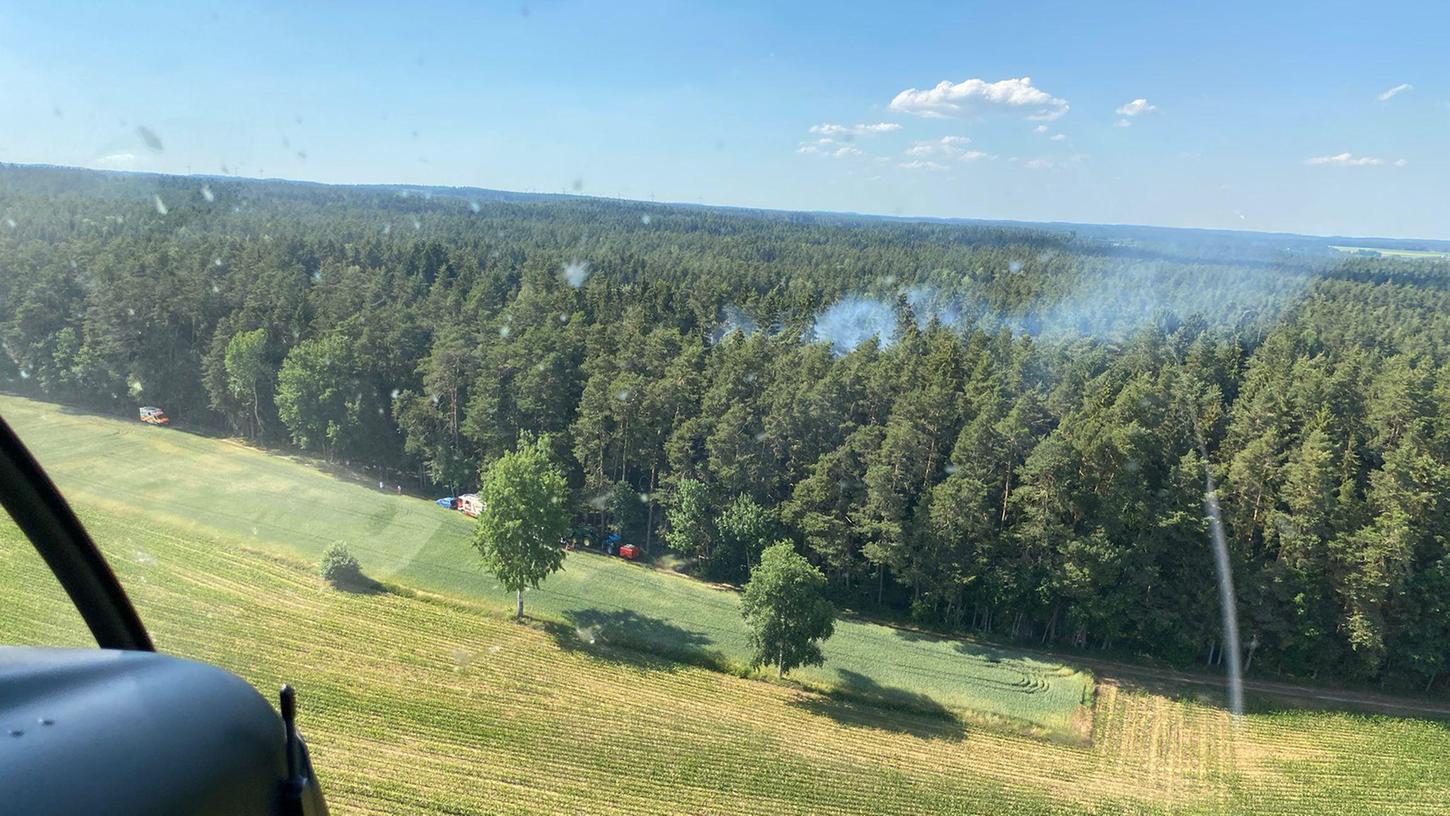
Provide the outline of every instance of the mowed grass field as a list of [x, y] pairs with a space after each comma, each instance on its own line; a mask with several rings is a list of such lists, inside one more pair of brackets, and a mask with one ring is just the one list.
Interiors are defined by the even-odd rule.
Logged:
[[[310, 462], [256, 450], [235, 442], [85, 413], [57, 405], [0, 395], [0, 411], [76, 507], [162, 524], [180, 535], [217, 539], [313, 564], [329, 542], [345, 541], [371, 578], [481, 602], [494, 610], [512, 610], [513, 598], [482, 570], [470, 541], [472, 520], [427, 501], [322, 473]], [[792, 672], [802, 682], [925, 712], [937, 712], [1062, 740], [1087, 740], [1094, 682], [1088, 672], [987, 646], [857, 621], [841, 621], [825, 647], [826, 665]], [[563, 623], [580, 643], [629, 644], [687, 660], [739, 669], [750, 655], [735, 593], [716, 589], [692, 579], [592, 553], [570, 553], [564, 569], [525, 597], [529, 615]], [[144, 541], [119, 556], [128, 560], [153, 558]]]
[[[1450, 799], [1450, 733], [1444, 723], [1324, 712], [1258, 711], [1235, 721], [1211, 701], [1182, 700], [1105, 682], [1097, 692], [1092, 745], [1070, 745], [870, 705], [579, 641], [567, 627], [512, 622], [492, 604], [398, 590], [361, 594], [327, 588], [307, 561], [253, 549], [250, 542], [82, 506], [81, 517], [101, 542], [163, 651], [222, 664], [271, 695], [284, 680], [299, 688], [300, 720], [335, 814], [992, 814], [998, 816], [1037, 814], [1443, 814]], [[80, 622], [36, 555], [8, 520], [0, 530], [0, 642], [89, 645]]]

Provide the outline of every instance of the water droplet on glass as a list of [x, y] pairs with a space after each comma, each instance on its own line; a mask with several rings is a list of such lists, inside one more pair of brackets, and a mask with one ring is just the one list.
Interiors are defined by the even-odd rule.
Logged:
[[165, 150], [161, 139], [154, 131], [147, 127], [139, 125], [136, 129], [136, 133], [147, 148], [153, 151], [160, 152]]
[[575, 288], [580, 288], [590, 275], [587, 261], [572, 261], [565, 265], [562, 273], [565, 280], [569, 285]]

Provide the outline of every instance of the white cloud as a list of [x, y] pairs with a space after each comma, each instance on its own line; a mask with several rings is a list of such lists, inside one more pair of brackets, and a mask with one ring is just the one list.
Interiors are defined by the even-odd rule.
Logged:
[[872, 124], [845, 125], [829, 123], [815, 125], [810, 128], [809, 132], [817, 135], [830, 137], [843, 136], [861, 136], [892, 132], [900, 129], [902, 125], [894, 123], [881, 122]]
[[1030, 170], [1058, 170], [1080, 165], [1086, 157], [1086, 154], [1075, 153], [1064, 158], [1040, 157], [1025, 159], [1021, 160], [1021, 166]]
[[1049, 128], [1046, 124], [1040, 124], [1033, 128], [1033, 132], [1039, 134], [1044, 134], [1048, 132]]
[[1051, 141], [1062, 141], [1067, 138], [1066, 134], [1058, 133], [1049, 137]]
[[907, 162], [899, 163], [897, 166], [904, 169], [919, 169], [935, 171], [940, 171], [947, 170], [948, 166], [934, 161], [926, 160], [914, 160]]
[[1377, 98], [1379, 102], [1386, 102], [1395, 96], [1404, 92], [1412, 90], [1414, 86], [1407, 83], [1402, 83], [1380, 93]]
[[1407, 166], [1408, 162], [1405, 158], [1401, 158], [1396, 160], [1393, 164], [1397, 167], [1403, 167]]
[[1132, 121], [1125, 118], [1121, 118], [1115, 122], [1115, 127], [1123, 128], [1132, 127]]
[[99, 157], [92, 162], [92, 166], [102, 169], [115, 170], [133, 170], [139, 165], [139, 158], [135, 154], [127, 152], [119, 152], [106, 155]]
[[1348, 152], [1343, 152], [1339, 154], [1313, 157], [1304, 161], [1308, 165], [1359, 166], [1376, 166], [1384, 164], [1383, 159], [1369, 156], [1354, 156]]
[[970, 138], [959, 136], [946, 136], [939, 139], [917, 141], [905, 151], [907, 156], [918, 157], [930, 157], [968, 161], [973, 161], [984, 158], [994, 158], [984, 151], [965, 148], [970, 142]]
[[1030, 76], [990, 82], [975, 78], [956, 83], [944, 80], [932, 88], [924, 90], [913, 88], [901, 91], [889, 104], [889, 110], [930, 118], [973, 116], [988, 112], [1025, 112], [1028, 119], [1050, 121], [1059, 118], [1069, 110], [1069, 103], [1032, 85]]
[[1155, 112], [1159, 109], [1143, 98], [1137, 98], [1117, 108], [1115, 112], [1121, 116], [1130, 118]]
[[953, 157], [959, 154], [970, 141], [968, 137], [956, 136], [947, 136], [932, 140], [919, 140], [906, 150], [906, 155], [919, 157], [934, 156], [940, 156]]
[[830, 139], [821, 139], [814, 142], [802, 142], [796, 150], [797, 154], [841, 158], [867, 155], [863, 151], [851, 145], [842, 145]]

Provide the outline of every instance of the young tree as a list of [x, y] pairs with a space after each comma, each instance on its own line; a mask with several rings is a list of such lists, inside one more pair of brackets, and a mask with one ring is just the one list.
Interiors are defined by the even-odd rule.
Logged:
[[250, 407], [253, 437], [261, 436], [263, 429], [260, 389], [264, 383], [273, 374], [268, 357], [266, 330], [259, 328], [250, 331], [238, 332], [228, 341], [224, 356], [224, 363], [228, 395]]
[[716, 580], [735, 581], [748, 577], [752, 566], [768, 543], [771, 524], [769, 513], [748, 495], [743, 494], [738, 496], [720, 512], [715, 522], [717, 537], [716, 548], [706, 567], [710, 577]]
[[833, 635], [835, 609], [821, 594], [826, 582], [824, 575], [795, 551], [791, 542], [781, 541], [765, 549], [744, 590], [741, 606], [753, 650], [752, 667], [774, 663], [781, 678], [793, 668], [804, 665], [821, 665], [824, 659], [818, 644]]
[[548, 437], [526, 438], [515, 451], [505, 453], [489, 468], [480, 495], [485, 505], [477, 520], [474, 542], [488, 571], [496, 576], [505, 587], [517, 593], [516, 618], [523, 615], [523, 589], [537, 587], [542, 580], [562, 567], [565, 553], [558, 543], [569, 530], [568, 488], [565, 478], [551, 462]]
[[680, 553], [693, 553], [701, 563], [709, 562], [713, 554], [716, 535], [712, 514], [713, 507], [707, 486], [701, 481], [693, 479], [681, 479], [670, 493], [666, 514], [669, 528], [664, 537], [668, 546]]
[[293, 443], [304, 449], [319, 447], [330, 457], [356, 421], [355, 404], [350, 404], [348, 398], [355, 384], [347, 341], [340, 335], [334, 334], [300, 342], [288, 353], [278, 374], [276, 400], [279, 417], [291, 434]]

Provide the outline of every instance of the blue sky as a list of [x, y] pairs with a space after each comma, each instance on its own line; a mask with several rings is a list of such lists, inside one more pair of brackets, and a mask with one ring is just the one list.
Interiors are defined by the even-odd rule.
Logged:
[[792, 209], [1450, 238], [1450, 3], [1214, 3], [1033, 3], [525, 2], [446, 4], [156, 4], [21, 3], [0, 1], [0, 161], [353, 182], [426, 183]]

